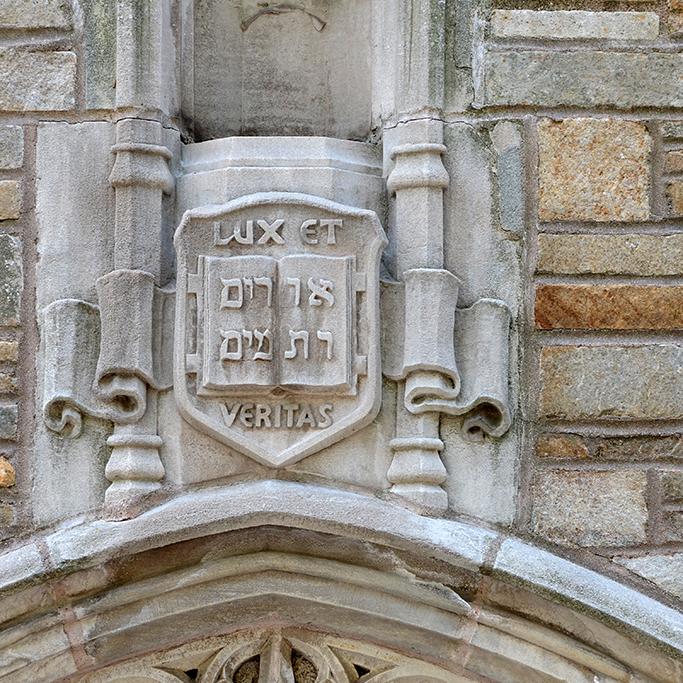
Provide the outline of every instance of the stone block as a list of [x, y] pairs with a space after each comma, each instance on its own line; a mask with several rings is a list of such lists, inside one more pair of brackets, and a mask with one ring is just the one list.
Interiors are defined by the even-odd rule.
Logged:
[[18, 342], [9, 340], [7, 341], [0, 341], [0, 362], [12, 362], [17, 360], [18, 354]]
[[659, 18], [655, 12], [612, 12], [568, 11], [500, 10], [495, 10], [492, 15], [491, 24], [492, 34], [499, 38], [551, 39], [650, 40], [656, 39], [659, 31]]
[[16, 374], [13, 370], [8, 372], [0, 372], [0, 394], [9, 394], [16, 393], [18, 384]]
[[0, 110], [9, 111], [58, 111], [72, 109], [75, 105], [76, 59], [75, 53], [67, 51], [41, 52], [10, 48], [0, 49]]
[[0, 457], [0, 488], [8, 488], [14, 486], [16, 482], [16, 475], [13, 465], [4, 457]]
[[496, 124], [491, 133], [491, 138], [497, 155], [496, 172], [498, 183], [498, 198], [501, 227], [505, 230], [517, 233], [522, 231], [524, 226], [523, 159], [522, 137], [520, 128], [517, 124], [507, 121], [503, 121]]
[[660, 482], [662, 494], [662, 500], [667, 503], [683, 503], [683, 471], [666, 471], [661, 473], [660, 478]]
[[668, 198], [671, 212], [673, 216], [683, 216], [683, 181], [676, 181], [669, 183], [666, 192]]
[[24, 141], [23, 128], [20, 126], [7, 125], [9, 126], [0, 126], [0, 169], [4, 170], [21, 168], [23, 164], [23, 149]]
[[600, 274], [657, 276], [678, 275], [683, 274], [683, 234], [665, 235], [587, 235], [565, 234], [540, 234], [538, 238], [538, 257], [536, 271], [542, 273], [565, 274]]
[[21, 214], [21, 204], [22, 200], [21, 193], [21, 185], [19, 181], [11, 180], [4, 180], [0, 182], [0, 220], [10, 220], [19, 218]]
[[0, 29], [36, 29], [47, 28], [68, 29], [71, 25], [71, 6], [68, 0], [4, 0], [0, 5]]
[[677, 330], [683, 328], [683, 286], [647, 285], [587, 285], [549, 284], [536, 287], [535, 310], [536, 329]]
[[683, 150], [676, 150], [668, 152], [665, 156], [665, 171], [668, 173], [683, 173]]
[[487, 52], [483, 61], [483, 84], [477, 99], [479, 106], [521, 105], [554, 107], [562, 105], [580, 107], [610, 106], [621, 109], [630, 109], [636, 107], [683, 107], [683, 91], [680, 86], [680, 74], [683, 70], [683, 53], [646, 52], [578, 51], [498, 50]]
[[5, 527], [11, 526], [16, 522], [15, 510], [14, 506], [3, 502], [0, 506], [0, 528]]
[[626, 346], [549, 346], [541, 350], [540, 367], [541, 377], [540, 414], [546, 418], [577, 420], [592, 419], [678, 419], [683, 417], [683, 346], [669, 343]]
[[584, 439], [578, 435], [564, 434], [556, 434], [548, 433], [539, 435], [536, 442], [535, 451], [536, 456], [541, 458], [564, 459], [584, 459], [589, 457], [589, 452]]
[[670, 510], [663, 515], [663, 528], [664, 530], [663, 537], [664, 542], [677, 543], [683, 542], [683, 510]]
[[645, 472], [629, 471], [606, 471], [562, 470], [558, 469], [537, 471], [533, 485], [532, 527], [535, 533], [553, 542], [584, 546], [608, 546], [631, 545], [645, 542], [648, 513], [645, 499], [646, 477]]
[[661, 129], [662, 137], [667, 140], [679, 140], [683, 139], [683, 121], [666, 121], [661, 124]]
[[632, 572], [646, 579], [667, 592], [683, 600], [683, 553], [675, 553], [671, 555], [651, 555], [629, 558], [614, 558], [615, 562], [627, 568]]
[[646, 220], [649, 215], [649, 189], [651, 140], [646, 128], [642, 123], [621, 120], [580, 118], [557, 121], [545, 119], [539, 123], [539, 218], [543, 221], [625, 221]]
[[12, 235], [0, 234], [0, 326], [14, 326], [19, 324], [22, 292], [23, 288], [22, 269], [22, 245], [20, 240]]
[[12, 440], [16, 440], [17, 430], [18, 408], [17, 404], [8, 404], [4, 405], [0, 405], [0, 439]]
[[602, 438], [596, 440], [594, 450], [594, 457], [599, 460], [628, 461], [651, 461], [675, 459], [683, 459], [683, 433], [665, 436], [646, 436]]

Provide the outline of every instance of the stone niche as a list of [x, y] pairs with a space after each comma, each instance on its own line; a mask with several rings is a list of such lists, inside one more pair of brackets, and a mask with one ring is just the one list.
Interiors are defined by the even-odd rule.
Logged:
[[355, 140], [367, 140], [371, 129], [372, 71], [371, 48], [371, 0], [304, 0], [297, 2], [264, 2], [260, 0], [188, 0], [183, 19], [183, 116], [196, 141], [239, 135], [320, 135]]

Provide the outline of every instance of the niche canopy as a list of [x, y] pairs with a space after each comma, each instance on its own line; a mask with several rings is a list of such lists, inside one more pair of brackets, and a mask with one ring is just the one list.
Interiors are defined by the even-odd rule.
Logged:
[[175, 236], [178, 265], [175, 377], [176, 396], [180, 412], [198, 428], [263, 464], [276, 467], [291, 464], [365, 426], [378, 413], [380, 398], [379, 317], [378, 283], [379, 261], [386, 239], [375, 212], [342, 205], [322, 198], [294, 193], [262, 193], [242, 197], [223, 205], [187, 210]]

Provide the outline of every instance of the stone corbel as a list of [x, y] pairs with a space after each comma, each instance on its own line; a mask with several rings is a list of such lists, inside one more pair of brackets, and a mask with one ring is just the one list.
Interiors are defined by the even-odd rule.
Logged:
[[461, 430], [466, 440], [482, 440], [485, 436], [500, 437], [509, 429], [511, 422], [508, 394], [509, 331], [511, 315], [506, 303], [492, 299], [480, 299], [468, 308], [456, 309], [460, 283], [457, 277], [443, 269], [412, 269], [404, 272], [404, 282], [383, 283], [382, 309], [385, 326], [383, 337], [384, 374], [392, 380], [405, 381], [404, 406], [412, 414], [436, 413], [463, 416]]

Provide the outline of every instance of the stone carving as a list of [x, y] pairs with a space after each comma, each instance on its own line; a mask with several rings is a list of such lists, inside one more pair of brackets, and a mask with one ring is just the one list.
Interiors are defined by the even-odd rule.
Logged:
[[[383, 361], [384, 375], [395, 380], [405, 380], [404, 400], [406, 409], [414, 414], [434, 412], [464, 416], [461, 431], [467, 440], [481, 440], [485, 435], [500, 437], [510, 428], [511, 418], [508, 403], [508, 350], [510, 315], [508, 307], [500, 300], [480, 299], [468, 308], [456, 309], [459, 280], [446, 270], [412, 269], [404, 273], [404, 283], [384, 283], [383, 312], [392, 307], [385, 320], [389, 328], [384, 335]], [[404, 329], [404, 335], [392, 333], [397, 329]]]
[[232, 447], [269, 466], [289, 465], [357, 430], [375, 417], [380, 403], [379, 315], [378, 275], [380, 254], [387, 240], [373, 211], [356, 209], [318, 198], [292, 193], [263, 193], [240, 198], [224, 205], [187, 211], [175, 236], [178, 265], [176, 328], [175, 391], [180, 411], [190, 422]]
[[308, 16], [314, 28], [318, 31], [322, 31], [326, 25], [326, 0], [318, 0], [314, 2], [265, 2], [261, 0], [239, 0], [241, 19], [240, 26], [242, 31], [246, 31], [253, 22], [265, 15], [277, 15], [285, 13], [298, 11]]
[[399, 382], [396, 437], [391, 442], [394, 458], [387, 474], [393, 492], [409, 501], [425, 512], [442, 513], [448, 506], [447, 494], [441, 487], [448, 475], [439, 455], [444, 446], [439, 434], [440, 414], [464, 415], [462, 430], [467, 439], [482, 439], [483, 435], [500, 436], [508, 430], [511, 421], [508, 403], [508, 341], [510, 314], [505, 303], [486, 299], [476, 302], [471, 308], [456, 312], [459, 278], [443, 268], [444, 254], [443, 194], [451, 182], [441, 159], [447, 148], [441, 144], [443, 132], [440, 122], [418, 121], [404, 125], [401, 142], [392, 149], [387, 158], [394, 163], [386, 181], [394, 203], [394, 271], [397, 282], [385, 286], [383, 308], [385, 322], [384, 371], [387, 376]]
[[[42, 343], [45, 372], [43, 378], [43, 414], [48, 428], [65, 438], [75, 438], [80, 435], [84, 413], [122, 425], [139, 421], [146, 411], [146, 384], [160, 391], [172, 385], [172, 370], [168, 353], [163, 350], [173, 326], [173, 297], [169, 292], [151, 287], [146, 279], [142, 278], [146, 288], [147, 299], [136, 289], [130, 290], [125, 298], [102, 296], [102, 304], [106, 310], [87, 302], [74, 299], [57, 300], [42, 311]], [[112, 286], [111, 273], [97, 281], [100, 292], [112, 292], [112, 287], [128, 287], [138, 276], [132, 271], [118, 271], [115, 276], [119, 283]], [[136, 311], [121, 305], [126, 301], [136, 305]], [[150, 317], [144, 313], [148, 304], [153, 313]]]
[[[456, 683], [460, 678], [439, 667], [368, 644], [297, 630], [253, 632], [239, 633], [228, 639], [212, 639], [205, 643], [200, 642], [171, 653], [148, 658], [143, 662], [126, 664], [80, 679], [85, 683], [112, 683], [131, 680], [160, 683], [354, 683]], [[187, 661], [202, 659], [196, 668], [186, 669], [178, 668], [178, 661]]]

